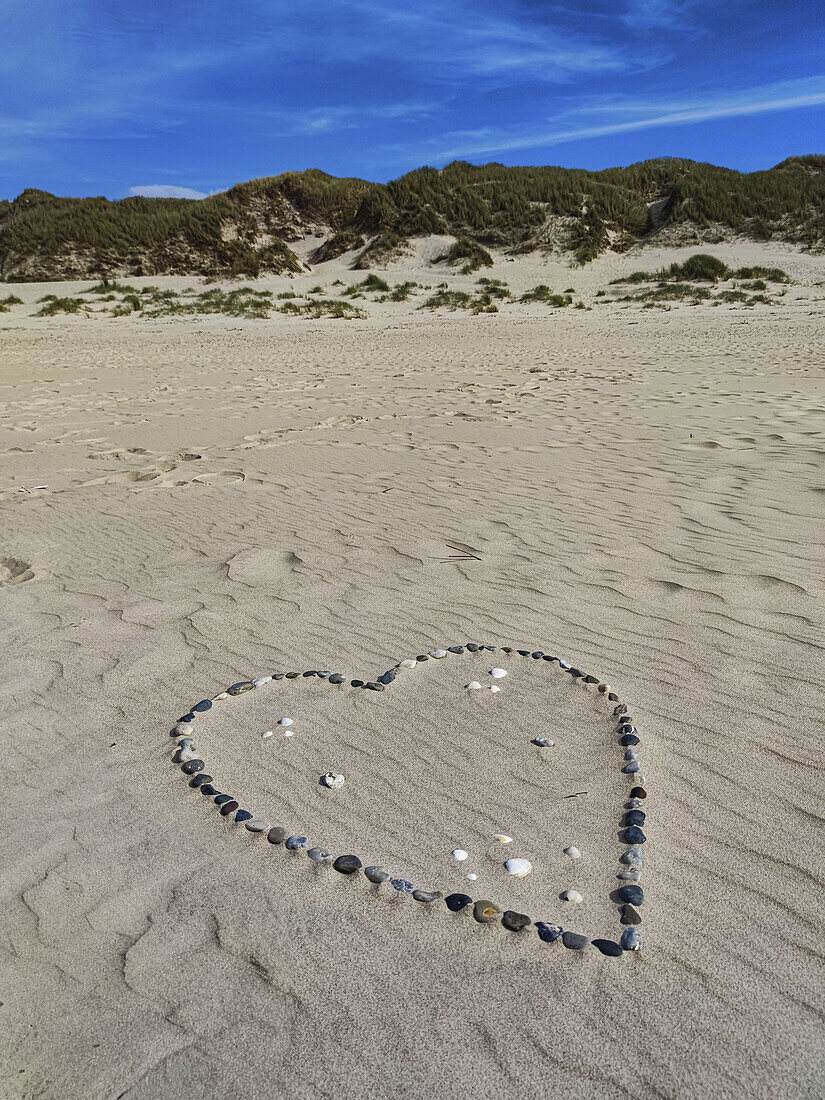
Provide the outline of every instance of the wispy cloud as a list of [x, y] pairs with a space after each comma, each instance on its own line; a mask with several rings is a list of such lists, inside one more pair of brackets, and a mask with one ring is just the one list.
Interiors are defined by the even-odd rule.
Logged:
[[[438, 163], [459, 157], [477, 156], [519, 150], [545, 148], [586, 139], [659, 127], [687, 125], [710, 120], [762, 114], [768, 112], [796, 110], [825, 105], [825, 77], [815, 77], [804, 81], [784, 82], [727, 93], [677, 100], [611, 100], [596, 104], [592, 102], [570, 109], [567, 113], [568, 125], [564, 127], [510, 131], [488, 127], [447, 135], [452, 141], [428, 155]], [[576, 124], [576, 120], [588, 115], [605, 120], [587, 125]]]
[[685, 26], [687, 22], [686, 0], [629, 0], [626, 11], [621, 17], [623, 23], [633, 29], [643, 31], [655, 29], [674, 29]]
[[147, 185], [132, 187], [129, 192], [131, 196], [140, 196], [152, 198], [171, 198], [202, 199], [207, 197], [209, 193], [185, 187], [160, 184], [156, 185]]

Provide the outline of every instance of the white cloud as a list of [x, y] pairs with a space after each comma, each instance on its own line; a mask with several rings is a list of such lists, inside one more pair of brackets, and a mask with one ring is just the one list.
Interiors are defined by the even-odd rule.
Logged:
[[130, 188], [130, 195], [154, 198], [172, 198], [201, 199], [206, 198], [208, 194], [191, 188], [168, 185], [144, 185]]

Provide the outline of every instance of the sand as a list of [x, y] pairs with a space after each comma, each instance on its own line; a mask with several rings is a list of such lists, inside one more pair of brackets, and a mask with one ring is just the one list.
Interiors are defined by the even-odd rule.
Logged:
[[[796, 278], [781, 307], [678, 307], [668, 312], [595, 305], [597, 291], [620, 273], [685, 257], [681, 252], [606, 258], [582, 272], [530, 258], [492, 270], [520, 291], [541, 282], [575, 289], [591, 310], [514, 307], [495, 316], [421, 313], [415, 303], [371, 305], [368, 321], [30, 318], [31, 308], [0, 316], [0, 581], [5, 842], [1, 859], [0, 1094], [4, 1097], [474, 1097], [816, 1097], [824, 1091], [822, 947], [822, 539], [824, 260], [734, 243], [714, 250], [728, 261], [778, 263]], [[195, 701], [237, 680], [278, 670], [322, 668], [371, 679], [407, 656], [467, 640], [543, 648], [603, 676], [631, 707], [642, 738], [648, 799], [643, 952], [613, 959], [489, 927], [312, 865], [221, 818], [170, 763], [170, 724]], [[468, 892], [592, 935], [617, 936], [617, 826], [626, 785], [604, 704], [543, 663], [497, 656], [428, 661], [380, 695], [308, 681], [262, 687], [198, 720], [198, 742], [215, 773], [253, 809], [334, 851], [354, 851], [433, 888]], [[422, 253], [393, 268], [392, 279], [434, 277]], [[499, 865], [509, 855], [532, 860], [531, 876], [509, 880]], [[304, 289], [344, 272], [344, 261], [291, 283]], [[29, 304], [68, 285], [11, 287]], [[569, 886], [585, 897], [573, 916], [557, 898]], [[328, 768], [347, 775], [340, 792], [317, 785]], [[509, 669], [498, 694], [488, 692], [493, 664]], [[490, 839], [499, 830], [515, 837], [506, 850]], [[552, 750], [529, 745], [535, 735], [555, 738]], [[571, 843], [583, 851], [575, 866], [562, 852]], [[294, 716], [292, 739], [275, 723]]]

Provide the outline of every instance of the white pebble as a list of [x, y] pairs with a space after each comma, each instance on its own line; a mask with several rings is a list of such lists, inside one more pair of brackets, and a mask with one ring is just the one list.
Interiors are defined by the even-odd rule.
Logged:
[[532, 871], [532, 865], [529, 860], [522, 858], [510, 858], [504, 862], [504, 867], [508, 874], [515, 877], [524, 877]]
[[272, 737], [273, 735], [273, 731], [269, 730], [267, 731], [266, 731], [261, 735], [262, 739], [266, 739]]
[[474, 881], [477, 879], [477, 875], [474, 873], [468, 873], [467, 878], [470, 881]]
[[258, 677], [252, 680], [252, 682], [255, 687], [263, 685], [271, 681], [273, 676], [268, 675], [266, 676]]
[[573, 859], [577, 859], [581, 858], [581, 854], [579, 850], [574, 846], [570, 846], [564, 849], [564, 853], [568, 856]]
[[562, 894], [562, 900], [576, 904], [581, 903], [583, 899], [581, 894], [575, 890], [569, 889]]
[[496, 685], [491, 685], [490, 689], [492, 693], [496, 693], [500, 691], [501, 689]]
[[505, 834], [494, 834], [493, 839], [503, 844], [508, 844], [512, 842], [512, 837]]
[[481, 684], [477, 681], [471, 681], [466, 685], [467, 689], [476, 690], [481, 688]]
[[214, 697], [213, 701], [221, 701], [229, 698], [228, 692], [222, 692]]
[[465, 850], [457, 849], [452, 851], [452, 855], [455, 860], [459, 861], [463, 861], [468, 858], [468, 854]]
[[294, 730], [285, 730], [284, 733], [284, 737], [290, 737], [294, 736]]
[[289, 717], [284, 717], [279, 720], [278, 724], [283, 727], [293, 726], [294, 720]]
[[493, 678], [498, 679], [505, 677], [507, 674], [507, 670], [500, 668], [494, 668], [490, 670], [490, 674]]
[[429, 650], [429, 655], [434, 658], [439, 659], [443, 658], [447, 656], [447, 651], [443, 649], [435, 649], [430, 651]]
[[405, 659], [400, 662], [400, 667], [408, 669], [416, 668], [417, 662], [415, 659]]
[[322, 778], [322, 782], [328, 787], [332, 789], [339, 789], [344, 785], [345, 777], [341, 774], [329, 772], [320, 778]]

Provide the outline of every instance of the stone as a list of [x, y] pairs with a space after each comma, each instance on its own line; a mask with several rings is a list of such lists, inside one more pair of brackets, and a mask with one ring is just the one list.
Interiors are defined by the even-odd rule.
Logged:
[[566, 671], [570, 670], [571, 666], [568, 662], [560, 658], [559, 658], [558, 662], [561, 668]]
[[620, 861], [630, 867], [638, 870], [643, 867], [644, 859], [642, 851], [639, 848], [633, 847], [626, 850], [620, 857]]
[[635, 733], [626, 733], [620, 739], [621, 746], [636, 746], [640, 744], [640, 738]]
[[639, 786], [634, 786], [629, 793], [631, 798], [645, 799], [647, 796], [647, 792], [643, 787]]
[[451, 893], [445, 899], [445, 903], [450, 911], [457, 912], [462, 910], [472, 903], [472, 899], [469, 895], [462, 893]]
[[384, 685], [380, 683], [376, 682], [369, 682], [365, 684], [366, 689], [374, 691], [384, 691]]
[[191, 775], [203, 770], [205, 767], [205, 762], [201, 759], [197, 758], [188, 760], [182, 764], [182, 771], [186, 774]]
[[350, 875], [358, 871], [363, 866], [361, 861], [356, 855], [341, 855], [334, 861], [333, 866], [339, 872], [346, 875]]
[[599, 683], [597, 689], [600, 694], [608, 694], [609, 696], [610, 690], [610, 685], [603, 683]]
[[394, 674], [388, 671], [382, 675], [378, 678], [378, 682], [383, 685], [388, 685], [392, 683], [395, 678]]
[[474, 873], [468, 873], [466, 878], [470, 881], [476, 881], [478, 876]]
[[455, 645], [457, 646], [452, 646], [448, 647], [448, 651], [455, 654], [464, 654], [464, 647], [459, 645]]
[[583, 675], [580, 669], [571, 666], [567, 670], [569, 675], [574, 679], [578, 679]]
[[289, 672], [285, 674], [285, 679], [296, 679], [300, 677], [300, 672]]
[[640, 881], [641, 873], [638, 869], [628, 869], [630, 870], [625, 870], [619, 873], [618, 878], [623, 881], [637, 883]]
[[586, 936], [569, 931], [562, 932], [562, 942], [565, 948], [572, 950], [582, 950], [587, 947], [590, 941]]
[[222, 701], [230, 697], [226, 691], [222, 691], [215, 696], [213, 701]]
[[622, 716], [626, 714], [628, 710], [628, 708], [626, 704], [623, 703], [616, 706], [613, 711], [613, 716], [616, 717]]
[[189, 786], [195, 788], [200, 786], [205, 783], [208, 784], [212, 782], [213, 778], [212, 776], [205, 772], [200, 772], [199, 774], [195, 774], [190, 781]]
[[530, 651], [526, 649], [518, 649], [516, 652], [520, 655], [525, 657], [530, 655]]
[[471, 643], [467, 643], [466, 648], [469, 652], [474, 653], [478, 651], [480, 647], [475, 643], [469, 642]]
[[254, 817], [250, 811], [243, 809], [239, 809], [235, 816], [235, 821], [238, 823], [244, 823], [252, 819]]
[[454, 849], [451, 854], [456, 861], [465, 861], [468, 857], [468, 853], [461, 849]]
[[429, 651], [429, 656], [434, 658], [439, 659], [443, 658], [447, 656], [447, 650], [443, 649], [436, 649]]
[[212, 708], [213, 704], [211, 699], [204, 699], [197, 703], [192, 707], [192, 711], [196, 713], [202, 713]]
[[555, 741], [551, 739], [544, 737], [537, 737], [533, 739], [532, 743], [539, 747], [551, 747], [555, 745]]
[[629, 809], [624, 816], [624, 822], [625, 826], [642, 826], [645, 824], [646, 816], [645, 812], [640, 809]]
[[553, 943], [557, 941], [563, 934], [563, 929], [559, 926], [554, 926], [542, 921], [537, 921], [535, 924], [539, 936], [544, 942]]
[[527, 915], [508, 910], [502, 914], [502, 925], [509, 930], [519, 932], [532, 923], [531, 919]]
[[223, 794], [216, 795], [214, 799], [216, 805], [220, 807], [233, 800], [233, 796], [227, 794], [221, 793]]
[[267, 839], [271, 844], [280, 844], [284, 842], [289, 834], [287, 829], [281, 826], [274, 826], [268, 830]]
[[564, 849], [564, 853], [572, 859], [577, 859], [581, 858], [581, 854], [578, 848], [574, 846], [570, 846]]
[[309, 845], [308, 838], [302, 835], [292, 835], [287, 838], [285, 844], [286, 849], [293, 851], [307, 849]]
[[531, 653], [531, 657], [536, 660], [541, 659], [544, 655], [543, 651], [535, 651]]
[[416, 667], [417, 662], [413, 659], [405, 659], [400, 662], [400, 667], [404, 668], [409, 669]]
[[646, 835], [640, 827], [632, 826], [624, 830], [624, 842], [628, 844], [635, 845], [645, 844], [646, 840]]
[[623, 773], [628, 774], [634, 774], [640, 771], [641, 766], [639, 760], [630, 760], [622, 769]]
[[230, 799], [222, 804], [220, 807], [220, 812], [222, 816], [226, 816], [233, 812], [239, 808], [239, 803], [234, 799]]
[[493, 693], [497, 693], [501, 690], [499, 686], [495, 685], [491, 685], [490, 690]]
[[345, 683], [345, 678], [340, 674], [331, 674], [328, 681], [331, 684], [339, 685]]
[[390, 879], [390, 875], [383, 867], [376, 865], [372, 865], [364, 868], [364, 873], [368, 880], [374, 883], [379, 884], [386, 882]]
[[620, 945], [624, 951], [639, 951], [642, 946], [642, 934], [635, 926], [627, 929], [621, 934]]
[[180, 717], [177, 721], [179, 724], [190, 724], [194, 722], [196, 716], [192, 711]]
[[583, 899], [582, 895], [574, 889], [566, 889], [561, 895], [561, 900], [574, 904], [580, 904]]
[[510, 876], [521, 878], [526, 877], [532, 870], [532, 864], [529, 860], [522, 858], [509, 858], [504, 863], [504, 868]]
[[496, 841], [503, 844], [507, 844], [511, 843], [513, 838], [505, 834], [495, 834], [492, 838]]
[[475, 902], [473, 913], [475, 920], [481, 923], [488, 923], [494, 920], [500, 915], [501, 911], [495, 904], [487, 900], [480, 900]]
[[407, 880], [400, 878], [393, 878], [391, 881], [391, 885], [397, 892], [411, 892], [414, 888], [412, 883]]
[[339, 789], [344, 785], [345, 779], [344, 775], [337, 773], [329, 772], [322, 775], [320, 782], [324, 785], [331, 789]]
[[261, 738], [262, 740], [265, 739], [271, 738], [274, 734], [272, 730], [269, 730], [262, 733]]
[[245, 821], [245, 826], [247, 830], [253, 833], [263, 833], [268, 831], [270, 827], [270, 822], [264, 818], [253, 817]]
[[362, 679], [352, 679], [351, 682], [351, 686], [358, 688], [363, 687], [365, 683]]
[[641, 915], [633, 905], [627, 903], [623, 905], [621, 917], [621, 923], [625, 925], [639, 925], [642, 921]]
[[619, 898], [622, 902], [637, 906], [643, 903], [644, 899], [644, 893], [640, 885], [627, 885], [622, 887], [618, 891]]
[[[213, 796], [219, 793], [217, 789], [211, 783], [207, 782], [200, 786], [200, 792], [205, 796]], [[189, 786], [192, 786], [191, 781]]]
[[607, 695], [607, 699], [611, 702], [615, 703], [618, 702], [618, 695], [611, 691]]
[[173, 735], [188, 734], [192, 732], [194, 728], [193, 724], [190, 722], [178, 722], [172, 731]]
[[278, 720], [278, 725], [282, 727], [289, 727], [294, 724], [294, 720], [290, 717], [284, 717]]
[[507, 674], [507, 670], [500, 668], [494, 668], [490, 670], [490, 675], [495, 679], [499, 679], [504, 678]]
[[424, 903], [431, 904], [443, 897], [440, 891], [428, 891], [417, 889], [413, 891], [413, 898], [418, 901]]
[[236, 696], [252, 690], [253, 686], [251, 682], [241, 682], [231, 686], [227, 689], [227, 693], [232, 696]]
[[251, 681], [254, 687], [261, 686], [271, 681], [273, 676], [267, 675], [255, 678]]
[[640, 751], [633, 747], [628, 747], [625, 752], [625, 760], [632, 761], [638, 761], [640, 756], [639, 752]]
[[589, 674], [584, 677], [584, 682], [588, 684], [599, 684], [599, 678], [591, 674]]
[[637, 809], [642, 808], [644, 804], [642, 800], [636, 799], [629, 799], [625, 804], [625, 809]]
[[606, 939], [598, 938], [591, 941], [603, 955], [611, 957], [619, 957], [624, 953], [618, 942]]
[[471, 681], [465, 686], [471, 690], [476, 690], [480, 689], [482, 685], [477, 681]]

